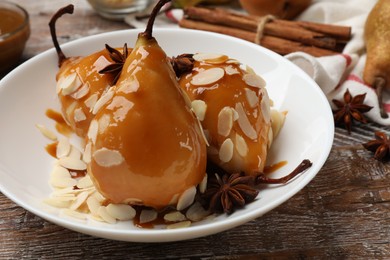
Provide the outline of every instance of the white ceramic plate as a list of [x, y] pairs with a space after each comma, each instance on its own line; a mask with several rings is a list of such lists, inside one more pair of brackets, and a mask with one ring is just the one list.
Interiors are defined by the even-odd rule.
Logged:
[[[122, 222], [115, 224], [108, 224], [91, 221], [84, 222], [60, 216], [58, 209], [45, 205], [42, 201], [52, 192], [48, 182], [50, 173], [54, 160], [43, 148], [50, 142], [34, 127], [38, 123], [43, 124], [54, 130], [54, 122], [45, 116], [45, 112], [49, 107], [60, 111], [55, 92], [55, 77], [57, 70], [57, 57], [53, 48], [29, 60], [7, 75], [0, 83], [0, 190], [9, 198], [27, 210], [51, 222], [76, 231], [100, 237], [118, 240], [144, 242], [160, 242], [181, 240], [214, 234], [237, 226], [259, 217], [289, 199], [313, 179], [326, 160], [331, 148], [334, 131], [332, 114], [327, 100], [319, 88], [304, 72], [282, 57], [261, 47], [239, 39], [206, 32], [178, 29], [155, 30], [154, 34], [160, 44], [170, 57], [184, 53], [206, 52], [226, 54], [250, 66], [267, 80], [267, 88], [276, 108], [289, 111], [284, 127], [272, 147], [269, 158], [270, 163], [285, 160], [289, 163], [275, 173], [275, 177], [286, 175], [304, 159], [310, 159], [314, 164], [309, 170], [286, 185], [269, 186], [260, 192], [258, 198], [252, 203], [228, 216], [221, 215], [212, 220], [199, 222], [188, 228], [172, 230], [158, 229], [141, 229], [133, 226], [131, 222]], [[103, 48], [105, 43], [120, 47], [126, 42], [133, 47], [139, 31], [129, 30], [102, 34], [85, 38], [63, 45], [64, 53], [69, 56], [88, 55]]]

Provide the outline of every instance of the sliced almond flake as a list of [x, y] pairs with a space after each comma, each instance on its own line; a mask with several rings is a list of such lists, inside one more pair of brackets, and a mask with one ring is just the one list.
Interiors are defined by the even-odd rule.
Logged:
[[224, 68], [224, 69], [226, 73], [226, 74], [230, 75], [239, 74], [239, 72], [237, 68], [235, 68], [231, 65], [227, 66]]
[[51, 206], [58, 208], [68, 208], [71, 203], [70, 201], [60, 201], [55, 198], [46, 198], [48, 199], [44, 199], [43, 202]]
[[172, 229], [185, 228], [190, 226], [191, 225], [191, 221], [184, 221], [180, 222], [172, 224], [166, 226], [167, 229]]
[[228, 56], [222, 54], [210, 53], [198, 53], [193, 55], [193, 59], [200, 62], [204, 61], [205, 62], [216, 64], [220, 63], [224, 63], [227, 59], [228, 61]]
[[96, 93], [94, 93], [85, 100], [84, 103], [90, 110], [90, 112], [92, 111], [98, 99], [98, 94]]
[[70, 178], [70, 175], [69, 170], [61, 166], [57, 165], [55, 165], [52, 170], [50, 176], [52, 178]]
[[243, 75], [243, 79], [246, 84], [250, 86], [260, 88], [264, 88], [266, 85], [266, 83], [264, 79], [258, 75], [250, 73]]
[[172, 222], [176, 222], [185, 221], [186, 219], [185, 215], [183, 214], [179, 211], [172, 211], [174, 212], [170, 212], [164, 215], [164, 220], [167, 221]]
[[76, 196], [72, 195], [74, 196], [53, 196], [52, 198], [57, 200], [60, 201], [65, 201], [72, 202], [76, 200]]
[[58, 86], [58, 87], [61, 91], [62, 94], [65, 95], [65, 96], [70, 94], [77, 90], [82, 84], [76, 72], [66, 76], [57, 82]]
[[99, 131], [97, 131], [101, 134], [103, 134], [109, 125], [110, 123], [110, 115], [106, 114], [103, 114], [98, 120], [98, 127]]
[[58, 196], [63, 196], [67, 195], [76, 196], [73, 193], [74, 190], [73, 187], [68, 187], [64, 188], [58, 189], [52, 192], [51, 194], [53, 197]]
[[192, 107], [197, 117], [200, 121], [202, 121], [204, 120], [207, 108], [207, 104], [202, 100], [195, 100], [191, 102]]
[[97, 164], [103, 167], [109, 167], [119, 165], [124, 161], [124, 159], [120, 152], [116, 150], [111, 150], [104, 147], [93, 153], [93, 158]]
[[232, 159], [233, 155], [233, 151], [234, 145], [231, 139], [229, 138], [227, 138], [222, 144], [219, 151], [219, 159], [223, 162], [228, 162]]
[[107, 211], [106, 207], [102, 206], [100, 206], [98, 210], [98, 216], [99, 216], [106, 222], [111, 224], [115, 224], [116, 223], [116, 219], [110, 215]]
[[71, 150], [68, 156], [67, 157], [73, 158], [78, 160], [81, 159], [81, 155], [82, 155], [81, 151], [76, 147], [72, 145], [71, 146]]
[[93, 144], [95, 144], [98, 133], [99, 128], [98, 121], [94, 119], [94, 120], [91, 121], [88, 131], [87, 135], [90, 140], [91, 140]]
[[86, 220], [87, 219], [85, 214], [69, 209], [63, 209], [62, 211], [65, 215], [75, 218], [82, 220]]
[[105, 222], [103, 218], [102, 218], [98, 215], [90, 215], [90, 218], [93, 220], [100, 222]]
[[134, 218], [136, 214], [136, 212], [134, 208], [129, 205], [123, 204], [109, 204], [106, 208], [107, 213], [116, 219], [123, 221], [130, 220]]
[[196, 193], [196, 188], [193, 186], [189, 188], [182, 193], [179, 198], [178, 201], [176, 208], [179, 211], [184, 209], [191, 205], [193, 203]]
[[248, 88], [245, 88], [246, 98], [250, 107], [253, 108], [255, 108], [257, 106], [259, 99], [259, 98], [256, 93], [256, 92]]
[[59, 158], [65, 157], [68, 156], [71, 150], [71, 146], [69, 142], [68, 138], [61, 138], [58, 143], [57, 146], [56, 153], [56, 157]]
[[225, 71], [221, 68], [216, 67], [218, 68], [213, 68], [207, 69], [199, 73], [192, 78], [191, 83], [191, 84], [196, 86], [207, 85], [211, 84], [216, 82], [224, 77]]
[[253, 69], [253, 68], [247, 65], [245, 65], [245, 71], [249, 74], [256, 74], [256, 73]]
[[73, 179], [69, 177], [70, 178], [51, 178], [50, 181], [49, 181], [52, 186], [58, 188], [63, 188], [72, 187], [76, 185], [77, 184], [77, 180]]
[[207, 185], [207, 183], [208, 177], [207, 172], [202, 180], [199, 185], [199, 190], [201, 194], [202, 192], [202, 194], [206, 191]]
[[226, 137], [229, 135], [233, 126], [233, 112], [231, 108], [229, 107], [225, 107], [223, 108], [222, 108], [218, 115], [218, 126], [217, 124], [218, 134], [225, 137]]
[[238, 120], [239, 116], [237, 111], [233, 108], [231, 108], [233, 112], [233, 120], [236, 121]]
[[178, 198], [179, 198], [179, 194], [175, 194], [171, 199], [169, 203], [168, 204], [168, 205], [172, 205], [177, 204]]
[[279, 133], [280, 130], [284, 124], [286, 116], [286, 114], [278, 110], [272, 109], [271, 112], [271, 124], [274, 136], [276, 138]]
[[124, 200], [124, 203], [134, 205], [143, 205], [143, 201], [139, 199], [135, 198], [128, 198]]
[[107, 103], [111, 100], [114, 95], [114, 92], [112, 88], [110, 88], [107, 92], [103, 94], [95, 104], [93, 108], [92, 113], [95, 114]]
[[77, 108], [79, 109], [75, 109], [74, 112], [74, 121], [76, 122], [80, 122], [85, 120], [86, 118], [86, 116], [82, 109], [83, 108]]
[[53, 141], [56, 141], [57, 139], [57, 135], [56, 137], [55, 133], [50, 130], [45, 126], [41, 124], [36, 124], [36, 126], [41, 133], [47, 138]]
[[205, 210], [202, 205], [198, 202], [195, 202], [186, 212], [186, 217], [190, 220], [196, 222], [201, 220], [210, 215], [210, 211]]
[[143, 209], [140, 214], [140, 224], [151, 222], [157, 219], [158, 214], [155, 210], [151, 209]]
[[82, 159], [86, 164], [89, 164], [91, 161], [91, 142], [88, 142], [86, 146], [85, 147], [85, 148]]
[[102, 194], [97, 191], [95, 191], [91, 196], [91, 197], [95, 197], [99, 202], [103, 202], [105, 199], [105, 198]]
[[80, 188], [86, 188], [93, 187], [94, 185], [89, 175], [87, 175], [83, 177], [78, 180], [77, 187]]
[[229, 64], [237, 64], [237, 65], [241, 64], [238, 60], [234, 59], [230, 59], [228, 60], [224, 63]]
[[240, 135], [236, 133], [235, 138], [235, 147], [239, 155], [245, 158], [248, 153], [248, 147], [246, 142], [244, 138]]
[[265, 122], [268, 123], [269, 123], [271, 119], [270, 104], [268, 94], [265, 88], [260, 91], [262, 92], [261, 107], [261, 111]]
[[59, 164], [65, 168], [75, 170], [86, 170], [87, 167], [85, 162], [82, 161], [82, 160], [70, 157], [64, 157], [59, 159]]
[[76, 199], [71, 205], [69, 208], [72, 210], [76, 210], [77, 209], [85, 202], [86, 202], [87, 199], [89, 195], [88, 192], [85, 191], [77, 195]]
[[78, 103], [79, 102], [75, 101], [73, 102], [68, 106], [67, 107], [65, 111], [65, 114], [64, 119], [68, 121], [66, 122], [71, 122], [72, 117], [71, 116], [74, 111], [78, 105]]
[[80, 99], [84, 97], [88, 94], [90, 90], [90, 86], [89, 82], [87, 82], [81, 86], [77, 91], [71, 94], [71, 97], [77, 100], [78, 99]]
[[89, 196], [86, 202], [89, 210], [93, 215], [98, 215], [98, 210], [101, 205], [99, 201], [95, 198], [97, 197], [90, 196], [90, 198]]
[[238, 123], [241, 129], [247, 137], [248, 137], [253, 140], [256, 140], [258, 136], [255, 130], [251, 124], [247, 116], [241, 103], [237, 103], [235, 109], [237, 112], [239, 117], [238, 118]]

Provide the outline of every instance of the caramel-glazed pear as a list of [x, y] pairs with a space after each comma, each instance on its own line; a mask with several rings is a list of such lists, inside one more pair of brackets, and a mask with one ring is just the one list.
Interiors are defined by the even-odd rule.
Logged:
[[63, 117], [74, 132], [81, 137], [85, 137], [87, 133], [90, 123], [94, 116], [93, 109], [96, 102], [101, 96], [112, 84], [113, 76], [109, 74], [102, 74], [98, 72], [106, 66], [111, 63], [109, 54], [105, 49], [84, 57], [66, 57], [58, 44], [55, 27], [56, 22], [63, 14], [72, 14], [74, 9], [74, 5], [68, 5], [58, 10], [49, 23], [51, 32], [52, 39], [58, 55], [58, 60], [59, 70], [56, 77], [57, 83], [57, 93], [61, 106], [61, 110]]
[[364, 81], [368, 84], [375, 88], [377, 93], [381, 111], [382, 118], [387, 118], [388, 114], [384, 111], [382, 97], [382, 93], [384, 89], [390, 90], [390, 0], [379, 0], [370, 13], [366, 21], [364, 36], [366, 44], [367, 58], [364, 70]]
[[159, 209], [171, 204], [175, 205], [178, 200], [181, 205], [190, 203], [182, 200], [193, 200], [197, 185], [205, 178], [206, 158], [206, 144], [203, 138], [199, 123], [182, 93], [176, 79], [175, 74], [166, 55], [152, 36], [152, 29], [154, 18], [158, 11], [167, 1], [163, 0], [158, 3], [152, 13], [145, 32], [139, 34], [136, 44], [126, 61], [116, 86], [109, 89], [97, 103], [103, 105], [97, 113], [89, 129], [86, 152], [91, 154], [88, 170], [98, 190], [108, 199], [116, 203], [126, 203], [139, 204]]

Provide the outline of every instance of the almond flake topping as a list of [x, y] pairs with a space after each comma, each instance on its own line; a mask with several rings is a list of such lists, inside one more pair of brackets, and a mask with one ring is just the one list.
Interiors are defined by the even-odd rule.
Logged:
[[198, 53], [194, 55], [193, 56], [194, 60], [201, 62], [205, 62], [213, 64], [221, 64], [228, 60], [229, 59], [228, 56], [220, 54], [206, 53]]
[[244, 133], [247, 136], [251, 139], [253, 140], [257, 139], [258, 136], [255, 130], [251, 124], [247, 116], [241, 103], [237, 103], [235, 109], [237, 112], [239, 117], [238, 118], [238, 123], [241, 129]]
[[109, 167], [119, 165], [124, 161], [124, 159], [120, 152], [116, 150], [111, 150], [104, 147], [93, 153], [93, 157], [97, 164], [103, 167]]
[[168, 225], [167, 226], [166, 228], [168, 229], [172, 229], [185, 228], [190, 226], [191, 225], [191, 221], [183, 221], [181, 222], [180, 222]]
[[79, 109], [75, 109], [74, 112], [74, 121], [76, 122], [80, 122], [85, 120], [86, 118], [86, 116], [83, 111], [82, 108], [77, 108]]
[[91, 161], [91, 144], [92, 146], [91, 142], [88, 142], [86, 146], [85, 147], [85, 148], [82, 159], [85, 163], [89, 164]]
[[112, 88], [110, 88], [107, 92], [103, 94], [95, 104], [93, 108], [92, 113], [95, 114], [108, 102], [113, 98], [114, 94], [114, 92]]
[[233, 117], [234, 117], [232, 109], [229, 107], [224, 107], [220, 112], [218, 115], [218, 134], [220, 134], [222, 136], [227, 137], [230, 133], [233, 126]]
[[164, 220], [172, 222], [178, 222], [186, 220], [185, 214], [184, 216], [180, 211], [172, 211], [174, 212], [170, 212], [164, 215]]
[[98, 126], [98, 121], [96, 120], [92, 120], [92, 121], [89, 127], [87, 135], [90, 140], [91, 140], [93, 144], [96, 142], [98, 132], [99, 124]]
[[196, 115], [200, 121], [203, 121], [205, 117], [205, 115], [207, 108], [207, 104], [202, 100], [195, 100], [191, 102], [192, 106], [192, 107]]
[[94, 107], [98, 99], [98, 94], [94, 93], [85, 100], [84, 103], [90, 110], [91, 112]]
[[151, 209], [143, 209], [140, 214], [140, 218], [139, 216], [140, 222], [141, 224], [150, 222], [155, 220], [156, 219], [157, 219], [158, 214], [155, 210]]
[[73, 73], [63, 78], [61, 78], [58, 82], [58, 90], [59, 88], [64, 96], [68, 95], [76, 91], [82, 84], [77, 74], [78, 73]]
[[228, 66], [224, 68], [226, 73], [226, 74], [230, 75], [239, 74], [239, 71], [231, 65]]
[[88, 94], [90, 90], [90, 86], [88, 82], [84, 84], [77, 90], [77, 91], [71, 94], [71, 97], [77, 100], [77, 99], [81, 99], [82, 98]]
[[107, 213], [116, 219], [123, 221], [130, 220], [134, 218], [136, 214], [136, 212], [134, 208], [129, 205], [123, 204], [109, 204], [106, 208]]
[[222, 144], [220, 148], [219, 155], [219, 159], [223, 162], [228, 162], [232, 159], [233, 155], [233, 151], [234, 145], [231, 139], [229, 138], [227, 138]]
[[196, 193], [196, 188], [193, 186], [189, 188], [182, 193], [178, 200], [177, 206], [176, 207], [179, 211], [184, 209], [191, 205], [193, 203]]
[[68, 138], [61, 138], [58, 143], [57, 146], [56, 153], [56, 157], [59, 158], [65, 157], [68, 156], [71, 150], [71, 146], [69, 142]]
[[196, 86], [207, 85], [214, 83], [223, 78], [224, 76], [225, 71], [221, 68], [210, 68], [199, 73], [192, 78], [191, 83], [191, 84]]
[[250, 107], [253, 108], [257, 106], [259, 99], [255, 91], [252, 90], [248, 88], [245, 88], [245, 90], [246, 98]]
[[60, 165], [65, 168], [75, 170], [86, 170], [87, 167], [85, 162], [82, 161], [82, 160], [70, 157], [62, 157], [64, 158], [60, 158], [58, 162], [59, 162]]
[[240, 156], [245, 157], [247, 155], [248, 151], [248, 147], [246, 142], [244, 138], [240, 135], [236, 133], [235, 140], [235, 147]]
[[258, 75], [256, 74], [248, 73], [243, 76], [243, 79], [246, 84], [250, 86], [260, 88], [264, 88], [266, 85], [266, 83], [264, 79]]
[[38, 129], [44, 136], [53, 141], [56, 141], [57, 139], [57, 135], [56, 137], [55, 133], [50, 130], [45, 126], [40, 124], [36, 124], [36, 126]]

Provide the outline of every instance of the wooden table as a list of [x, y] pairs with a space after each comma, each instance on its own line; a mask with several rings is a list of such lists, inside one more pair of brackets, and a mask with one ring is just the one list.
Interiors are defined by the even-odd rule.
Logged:
[[[51, 259], [55, 257], [108, 259], [117, 258], [242, 258], [281, 258], [304, 259], [310, 258], [333, 259], [377, 259], [390, 258], [390, 163], [384, 164], [372, 159], [372, 155], [361, 147], [361, 143], [373, 138], [373, 131], [380, 129], [389, 133], [389, 128], [370, 123], [356, 126], [350, 136], [344, 129], [336, 128], [334, 144], [327, 162], [313, 181], [287, 202], [262, 217], [234, 229], [211, 236], [181, 242], [156, 244], [148, 243], [126, 243], [97, 238], [71, 231], [50, 223], [28, 212], [11, 201], [0, 193], [0, 259]], [[76, 5], [75, 15], [62, 18], [58, 29], [61, 33], [60, 41], [64, 42], [89, 35], [109, 31], [129, 28], [127, 24], [104, 20], [94, 13], [85, 0], [67, 1], [63, 0], [49, 1], [13, 0], [26, 8], [31, 16], [32, 33], [24, 54], [24, 60], [52, 47], [47, 24], [54, 11], [70, 2]]]

